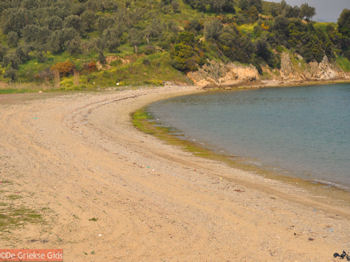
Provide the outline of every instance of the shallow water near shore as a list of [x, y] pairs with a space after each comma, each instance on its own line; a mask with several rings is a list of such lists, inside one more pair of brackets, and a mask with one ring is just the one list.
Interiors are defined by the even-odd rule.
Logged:
[[176, 128], [181, 131], [186, 139], [198, 142], [204, 146], [220, 153], [237, 156], [242, 160], [259, 167], [269, 169], [284, 175], [293, 176], [317, 182], [333, 184], [344, 189], [350, 190], [350, 84], [345, 84], [334, 85], [282, 88], [268, 88], [253, 90], [207, 93], [173, 98], [155, 103], [149, 106], [147, 110], [163, 125]]

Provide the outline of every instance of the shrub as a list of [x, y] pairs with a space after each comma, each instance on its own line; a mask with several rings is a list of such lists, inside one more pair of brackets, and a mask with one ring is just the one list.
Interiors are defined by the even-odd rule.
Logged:
[[64, 62], [60, 62], [52, 66], [51, 69], [52, 72], [57, 71], [61, 74], [59, 75], [66, 76], [72, 74], [75, 67], [73, 63], [70, 61], [68, 60]]
[[54, 76], [53, 77], [53, 73], [50, 69], [46, 69], [38, 73], [34, 76], [36, 80], [41, 81], [47, 81], [52, 80]]
[[170, 53], [172, 66], [177, 69], [184, 72], [197, 70], [200, 65], [204, 64], [205, 58], [204, 52], [202, 51], [200, 42], [195, 38], [193, 33], [187, 32], [181, 32], [178, 36], [175, 44], [172, 49]]
[[197, 70], [201, 60], [198, 54], [198, 50], [191, 46], [184, 43], [180, 43], [175, 45], [171, 53], [172, 63], [173, 66], [177, 69], [181, 71], [193, 71]]
[[95, 61], [92, 61], [90, 62], [84, 66], [86, 70], [90, 73], [97, 71], [97, 65]]
[[144, 53], [147, 55], [154, 54], [156, 52], [156, 48], [154, 46], [150, 45], [146, 46], [144, 49]]

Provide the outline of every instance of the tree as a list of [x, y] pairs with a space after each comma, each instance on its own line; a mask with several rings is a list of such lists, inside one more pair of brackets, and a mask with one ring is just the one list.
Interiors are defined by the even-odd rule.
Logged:
[[105, 63], [106, 65], [106, 56], [105, 58], [104, 54], [102, 50], [99, 51], [99, 55], [98, 59], [100, 63], [104, 65]]
[[19, 41], [19, 37], [17, 33], [12, 31], [8, 33], [7, 38], [8, 45], [11, 47], [17, 47], [18, 41]]
[[35, 25], [27, 25], [23, 30], [22, 32], [24, 40], [28, 43], [37, 43], [40, 45], [46, 43], [50, 35], [50, 31], [45, 27], [43, 27]]
[[103, 34], [103, 38], [106, 46], [110, 52], [116, 51], [116, 49], [120, 46], [121, 42], [121, 38], [123, 33], [122, 29], [118, 27], [113, 27], [115, 28], [106, 29]]
[[250, 7], [251, 6], [257, 7], [256, 8], [260, 14], [262, 11], [262, 0], [249, 0]]
[[29, 54], [33, 50], [32, 46], [28, 45], [22, 45], [17, 48], [15, 52], [16, 54], [16, 55], [20, 61], [20, 63], [24, 63], [30, 60], [31, 58]]
[[194, 34], [189, 32], [181, 32], [178, 36], [175, 44], [172, 49], [170, 54], [171, 56], [171, 62], [174, 68], [184, 72], [193, 71], [197, 70], [199, 66], [203, 64], [205, 57], [203, 53], [200, 48], [200, 44], [195, 38]]
[[63, 29], [62, 28], [63, 23], [61, 18], [57, 16], [53, 16], [48, 18], [47, 17], [46, 24], [47, 24], [49, 29], [52, 31]]
[[338, 20], [338, 28], [339, 32], [341, 35], [341, 44], [342, 54], [349, 59], [350, 59], [350, 10], [348, 9], [344, 9], [340, 16]]
[[64, 51], [71, 43], [69, 42], [79, 36], [75, 29], [71, 28], [65, 28], [63, 29], [58, 31], [54, 31], [50, 36], [48, 40], [48, 45], [50, 49], [53, 53], [59, 53]]
[[315, 8], [310, 6], [306, 3], [305, 3], [301, 5], [300, 10], [300, 17], [303, 18], [307, 18], [305, 19], [309, 20], [314, 16], [315, 16], [316, 13]]
[[288, 18], [299, 18], [300, 16], [300, 8], [297, 6], [291, 7], [293, 6], [288, 6], [284, 9], [283, 14], [284, 16]]
[[280, 4], [280, 6], [281, 10], [282, 10], [286, 9], [288, 5], [286, 1], [284, 0], [282, 0]]
[[217, 41], [219, 48], [224, 55], [232, 61], [237, 61], [245, 63], [250, 63], [253, 55], [255, 51], [253, 44], [249, 38], [241, 34], [239, 30], [233, 24], [224, 28]]
[[102, 5], [101, 0], [88, 0], [86, 4], [86, 5], [89, 10], [96, 11], [100, 11], [102, 9]]
[[212, 40], [217, 40], [220, 35], [222, 31], [223, 27], [222, 23], [217, 19], [215, 19], [205, 23], [204, 28], [204, 34], [206, 39], [209, 40], [214, 39]]
[[254, 6], [258, 11], [258, 12], [262, 12], [262, 1], [260, 0], [240, 0], [239, 5], [240, 8], [245, 11]]
[[138, 54], [138, 46], [142, 44], [144, 41], [144, 36], [143, 32], [138, 30], [134, 28], [129, 31], [129, 40], [130, 44], [134, 47], [134, 53]]
[[64, 28], [72, 28], [76, 30], [77, 32], [81, 32], [81, 18], [79, 16], [75, 15], [70, 15], [72, 16], [68, 16], [64, 21]]
[[213, 0], [211, 1], [210, 2], [210, 11], [215, 12], [220, 12], [235, 13], [234, 2], [235, 1], [229, 0]]
[[6, 54], [3, 59], [3, 63], [5, 67], [10, 67], [17, 70], [21, 62], [21, 61], [17, 54], [13, 52]]
[[80, 54], [82, 53], [81, 44], [81, 40], [79, 36], [77, 36], [70, 40], [66, 43], [66, 48], [68, 52], [72, 55]]
[[145, 31], [145, 35], [147, 43], [149, 43], [149, 41], [153, 39], [157, 39], [162, 33], [164, 29], [164, 26], [162, 22], [157, 19], [154, 19], [147, 27]]
[[97, 30], [98, 28], [99, 32], [103, 32], [104, 30], [109, 28], [112, 27], [112, 26], [115, 22], [113, 18], [109, 17], [102, 17], [104, 16], [97, 18]]
[[249, 8], [249, 4], [248, 0], [240, 0], [239, 3], [239, 7], [243, 10], [247, 10]]
[[173, 0], [171, 4], [172, 8], [174, 13], [179, 13], [181, 12], [180, 7], [180, 5], [178, 1], [177, 0]]
[[321, 62], [325, 54], [322, 44], [316, 35], [309, 34], [305, 34], [304, 37], [304, 42], [300, 45], [299, 50], [299, 51], [306, 61], [309, 62], [314, 61]]
[[184, 0], [185, 3], [190, 5], [193, 9], [196, 9], [200, 11], [206, 11], [206, 4], [205, 2], [207, 1], [195, 0]]
[[172, 65], [177, 69], [184, 72], [189, 71], [193, 71], [197, 70], [200, 59], [198, 55], [196, 50], [191, 46], [184, 43], [179, 43], [174, 46], [172, 52], [171, 50]]
[[15, 32], [20, 35], [21, 34], [21, 30], [27, 25], [31, 23], [32, 19], [30, 14], [29, 11], [21, 8], [17, 9], [13, 8], [10, 9], [6, 9], [3, 14], [4, 15], [1, 16], [6, 18], [2, 24], [3, 32], [6, 34], [12, 31]]
[[63, 51], [63, 48], [62, 35], [61, 31], [54, 31], [50, 36], [48, 40], [48, 44], [49, 50], [55, 54], [59, 53], [59, 52]]
[[257, 57], [258, 57], [262, 58], [264, 62], [266, 62], [269, 66], [273, 68], [281, 66], [280, 65], [278, 57], [277, 59], [276, 57], [272, 51], [270, 46], [268, 42], [264, 39], [260, 39], [255, 42], [255, 48]]
[[22, 3], [22, 7], [28, 9], [34, 9], [38, 8], [38, 1], [36, 0], [23, 0]]
[[196, 19], [190, 21], [185, 25], [185, 29], [186, 31], [199, 32], [203, 29], [203, 24], [201, 23]]
[[16, 81], [17, 77], [17, 72], [14, 68], [10, 67], [8, 67], [5, 72], [4, 76], [5, 78], [9, 78], [12, 82], [15, 81]]
[[101, 1], [102, 3], [102, 7], [103, 11], [108, 11], [113, 12], [114, 10], [114, 12], [118, 10], [118, 5], [115, 0], [105, 0]]
[[81, 22], [82, 30], [86, 32], [91, 32], [95, 29], [96, 17], [95, 13], [93, 11], [89, 10], [86, 10], [81, 16]]
[[338, 20], [338, 29], [340, 33], [346, 37], [350, 37], [350, 9], [344, 9], [341, 14]]
[[255, 8], [257, 7], [252, 5], [248, 10], [247, 12], [250, 22], [252, 22], [252, 23], [257, 21], [259, 18], [259, 12], [257, 8]]
[[86, 10], [86, 6], [80, 3], [74, 3], [73, 1], [71, 9], [71, 13], [74, 15], [81, 16], [82, 13]]
[[0, 42], [0, 62], [2, 62], [4, 58], [5, 54], [6, 56], [7, 50]]

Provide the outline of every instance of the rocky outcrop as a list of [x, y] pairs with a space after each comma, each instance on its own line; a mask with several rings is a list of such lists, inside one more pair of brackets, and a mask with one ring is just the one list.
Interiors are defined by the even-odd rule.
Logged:
[[280, 76], [281, 80], [294, 81], [311, 80], [309, 81], [328, 80], [349, 79], [350, 76], [342, 70], [334, 63], [330, 62], [327, 56], [324, 56], [323, 60], [319, 63], [315, 62], [305, 63], [302, 57], [296, 54], [292, 59], [290, 53], [284, 52], [281, 56], [281, 65]]
[[343, 78], [344, 76], [342, 71], [335, 67], [335, 65], [330, 63], [327, 56], [324, 56], [324, 57], [321, 63], [313, 62], [313, 63], [310, 67], [310, 78], [314, 79], [325, 80], [329, 80]]
[[218, 87], [233, 86], [251, 84], [257, 84], [262, 81], [287, 82], [318, 81], [350, 79], [350, 74], [345, 72], [334, 63], [330, 62], [326, 55], [320, 63], [314, 62], [306, 63], [301, 55], [295, 54], [292, 55], [286, 51], [281, 54], [281, 69], [272, 69], [267, 66], [261, 68], [264, 72], [263, 76], [260, 75], [255, 67], [251, 65], [245, 65], [232, 63], [226, 64], [220, 62], [212, 61], [205, 65], [197, 71], [188, 73], [188, 77], [195, 83], [193, 84], [203, 87]]
[[291, 60], [289, 53], [284, 52], [284, 53], [281, 54], [281, 61], [280, 78], [283, 80], [293, 79], [297, 79], [302, 80], [302, 76], [296, 71], [294, 66]]
[[188, 73], [188, 76], [196, 85], [204, 87], [207, 86], [233, 86], [245, 82], [251, 82], [256, 81], [260, 79], [259, 73], [255, 67], [251, 65], [241, 65], [232, 63], [226, 64], [220, 62], [212, 61], [205, 65], [197, 71]]

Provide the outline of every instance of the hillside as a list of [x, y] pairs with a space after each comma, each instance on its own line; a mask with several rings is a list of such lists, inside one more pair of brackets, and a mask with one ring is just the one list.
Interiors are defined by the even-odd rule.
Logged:
[[344, 10], [337, 24], [329, 23], [318, 23], [311, 21], [316, 10], [306, 4], [299, 7], [287, 5], [284, 1], [275, 3], [258, 0], [162, 0], [158, 1], [122, 0], [60, 0], [56, 1], [42, 0], [2, 0], [0, 4], [0, 81], [4, 84], [13, 82], [42, 84], [46, 86], [67, 89], [80, 89], [143, 84], [160, 85], [167, 81], [181, 83], [191, 83], [186, 74], [214, 61], [226, 64], [230, 63], [253, 64], [262, 77], [268, 71], [280, 70], [281, 64], [281, 56], [286, 50], [296, 56], [301, 57], [303, 63], [322, 62], [325, 56], [334, 64], [345, 71], [350, 71], [350, 10]]

